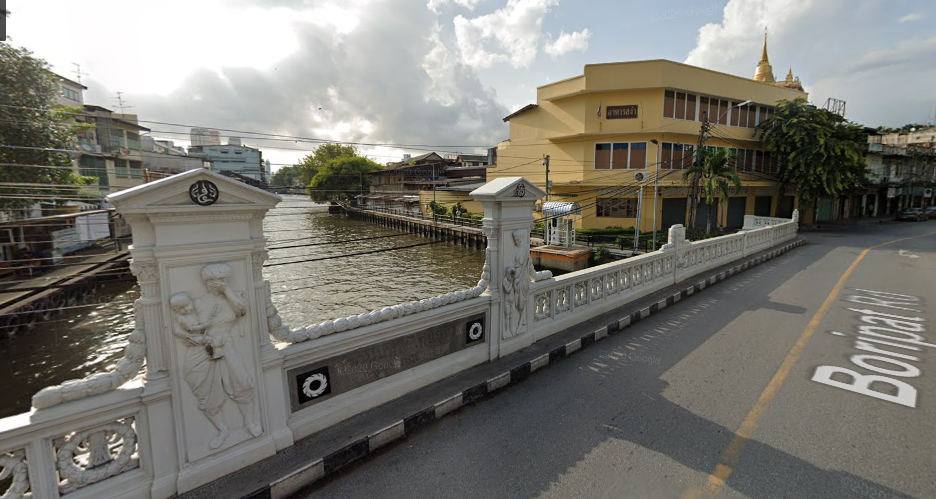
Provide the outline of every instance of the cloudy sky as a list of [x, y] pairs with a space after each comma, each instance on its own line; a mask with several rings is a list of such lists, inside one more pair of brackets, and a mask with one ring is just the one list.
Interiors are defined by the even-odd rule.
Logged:
[[[153, 130], [152, 135], [187, 145], [187, 125], [371, 144], [392, 144], [398, 147], [363, 145], [362, 149], [380, 163], [398, 159], [403, 152], [472, 152], [508, 138], [503, 116], [534, 100], [536, 86], [581, 74], [584, 64], [662, 58], [750, 77], [759, 59], [765, 25], [769, 28], [771, 61], [778, 79], [792, 66], [817, 105], [832, 97], [847, 101], [847, 118], [871, 126], [933, 121], [936, 105], [936, 2], [901, 0], [184, 0], [141, 2], [121, 0], [8, 0], [7, 32], [12, 43], [23, 46], [49, 61], [60, 74], [75, 79], [73, 62], [81, 65], [87, 102], [115, 109], [118, 90], [134, 112]], [[245, 143], [261, 147], [274, 164], [289, 164], [315, 147], [314, 143], [291, 140], [265, 140], [242, 133], [221, 131], [223, 136], [243, 136]]]

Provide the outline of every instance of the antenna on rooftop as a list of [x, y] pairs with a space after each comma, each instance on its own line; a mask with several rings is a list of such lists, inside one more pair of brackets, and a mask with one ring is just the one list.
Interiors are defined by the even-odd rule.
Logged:
[[72, 71], [76, 76], [76, 80], [79, 84], [83, 84], [82, 80], [82, 76], [84, 75], [88, 75], [88, 73], [81, 72], [81, 68], [80, 64], [76, 63], [72, 63], [75, 67], [76, 68]]
[[124, 115], [124, 108], [128, 109], [133, 108], [133, 106], [126, 104], [122, 97], [123, 92], [119, 91], [117, 91], [117, 97], [114, 99], [117, 100], [118, 107], [120, 108], [120, 113]]
[[845, 116], [846, 106], [846, 101], [837, 99], [836, 98], [828, 97], [823, 108], [835, 114], [837, 114], [843, 117]]

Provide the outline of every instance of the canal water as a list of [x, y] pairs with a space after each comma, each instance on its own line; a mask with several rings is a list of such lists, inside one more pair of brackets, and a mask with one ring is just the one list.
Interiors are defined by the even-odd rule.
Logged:
[[[421, 299], [474, 286], [479, 279], [484, 258], [482, 251], [328, 213], [327, 205], [313, 203], [301, 196], [284, 196], [284, 201], [268, 213], [264, 225], [270, 257], [262, 271], [271, 284], [272, 298], [285, 324], [296, 327], [360, 313], [407, 301]], [[0, 339], [0, 391], [7, 402], [0, 407], [0, 418], [29, 411], [31, 395], [43, 387], [112, 368], [121, 357], [134, 323], [132, 301], [139, 297], [138, 287], [131, 283], [109, 283], [77, 305], [53, 315], [30, 330]]]

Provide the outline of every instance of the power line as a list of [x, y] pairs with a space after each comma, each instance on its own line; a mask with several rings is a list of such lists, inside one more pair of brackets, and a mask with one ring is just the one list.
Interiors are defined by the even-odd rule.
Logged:
[[385, 248], [350, 254], [332, 256], [313, 259], [267, 264], [263, 266], [264, 268], [268, 267], [313, 262], [326, 260], [374, 254], [411, 248], [446, 242], [451, 240], [451, 238], [443, 239], [443, 240], [420, 243], [404, 246], [389, 248]]

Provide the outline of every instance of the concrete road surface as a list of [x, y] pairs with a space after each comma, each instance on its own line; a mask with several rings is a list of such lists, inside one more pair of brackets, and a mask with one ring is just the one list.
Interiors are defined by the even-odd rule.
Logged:
[[707, 498], [936, 498], [936, 288], [936, 220], [805, 233], [809, 244], [704, 291], [566, 359], [491, 397], [467, 407], [369, 459], [301, 492], [296, 497], [366, 498]]

